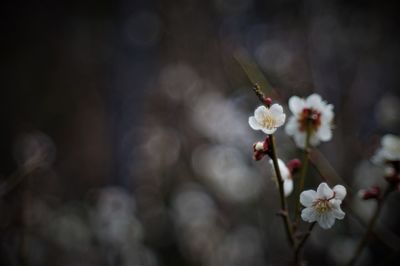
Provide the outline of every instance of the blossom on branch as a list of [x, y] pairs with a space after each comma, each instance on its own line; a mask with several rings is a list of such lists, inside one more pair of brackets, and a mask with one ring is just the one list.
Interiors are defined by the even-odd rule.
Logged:
[[300, 194], [300, 203], [305, 207], [302, 211], [301, 216], [304, 221], [309, 222], [317, 222], [323, 229], [327, 229], [331, 228], [334, 224], [336, 219], [342, 220], [345, 216], [345, 213], [341, 210], [340, 206], [347, 193], [345, 187], [341, 185], [337, 185], [331, 189], [326, 183], [322, 183], [318, 186], [317, 191], [312, 190], [308, 190], [304, 191]]
[[384, 136], [383, 135], [381, 142], [381, 146], [372, 159], [373, 162], [377, 164], [383, 164], [389, 162], [393, 162], [400, 161], [400, 137], [394, 135], [388, 134]]
[[277, 104], [274, 104], [269, 107], [263, 106], [259, 106], [255, 111], [253, 116], [249, 117], [248, 121], [251, 128], [255, 130], [260, 130], [269, 135], [273, 134], [276, 130], [276, 129], [284, 124], [286, 116], [281, 105]]
[[321, 96], [317, 94], [312, 94], [306, 99], [300, 98], [296, 96], [292, 96], [289, 100], [289, 108], [294, 115], [290, 117], [285, 129], [286, 133], [294, 138], [296, 145], [300, 148], [305, 148], [306, 136], [308, 131], [310, 135], [309, 142], [310, 145], [314, 146], [318, 145], [321, 141], [329, 141], [332, 137], [332, 121], [334, 116], [332, 104], [328, 104], [322, 100]]

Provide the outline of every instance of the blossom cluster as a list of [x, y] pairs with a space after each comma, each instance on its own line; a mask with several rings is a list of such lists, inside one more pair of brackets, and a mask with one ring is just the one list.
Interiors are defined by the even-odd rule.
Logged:
[[[372, 158], [372, 162], [379, 166], [384, 167], [384, 176], [385, 180], [389, 183], [389, 186], [400, 192], [400, 137], [391, 134], [387, 134], [381, 138], [381, 147], [377, 150], [375, 154]], [[375, 199], [380, 200], [382, 195], [381, 194], [381, 188], [376, 185], [369, 188], [360, 190], [359, 195], [361, 198], [366, 200], [371, 199]]]
[[[305, 99], [296, 96], [290, 97], [288, 105], [290, 110], [293, 114], [286, 125], [285, 132], [294, 139], [296, 146], [305, 150], [310, 146], [316, 146], [322, 141], [329, 141], [332, 137], [333, 105], [326, 102], [317, 94], [313, 94]], [[268, 98], [262, 102], [265, 104], [260, 106], [255, 109], [254, 116], [250, 116], [248, 122], [252, 129], [261, 131], [267, 135], [264, 141], [258, 141], [253, 146], [253, 157], [257, 162], [266, 156], [270, 157], [269, 163], [271, 164], [273, 178], [278, 184], [278, 177], [277, 173], [279, 172], [282, 179], [284, 196], [287, 197], [291, 195], [294, 189], [294, 185], [293, 178], [297, 170], [301, 168], [301, 162], [297, 159], [293, 159], [286, 164], [282, 159], [276, 157], [275, 165], [280, 168], [276, 170], [273, 162], [274, 156], [272, 149], [271, 137], [279, 127], [284, 125], [286, 118], [283, 107], [278, 103], [272, 104], [272, 99]], [[301, 217], [304, 221], [312, 223], [317, 222], [322, 228], [327, 229], [333, 226], [336, 219], [343, 219], [345, 215], [340, 206], [346, 195], [346, 191], [345, 187], [341, 185], [336, 185], [331, 190], [326, 183], [322, 183], [318, 186], [317, 191], [311, 190], [304, 191], [299, 195], [301, 204], [305, 207], [301, 213]]]

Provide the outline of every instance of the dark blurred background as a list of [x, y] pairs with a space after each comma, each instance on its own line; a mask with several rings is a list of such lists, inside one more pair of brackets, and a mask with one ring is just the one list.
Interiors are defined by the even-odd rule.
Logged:
[[[346, 205], [356, 211], [327, 232], [317, 228], [306, 247], [305, 257], [311, 265], [341, 265], [348, 261], [374, 207], [374, 202], [362, 202], [354, 197], [358, 189], [381, 182], [381, 170], [368, 162], [384, 133], [400, 134], [400, 86], [399, 16], [395, 1], [296, 1], [292, 0], [122, 1], [4, 1], [1, 8], [1, 69], [0, 122], [0, 265], [228, 265], [285, 265], [291, 261], [281, 222], [275, 215], [278, 208], [277, 195], [267, 162], [252, 162], [252, 143], [263, 138], [262, 134], [251, 130], [246, 121], [259, 103], [251, 91], [252, 83], [257, 77], [271, 94], [284, 105], [291, 95], [306, 96], [315, 91], [336, 108], [334, 139], [318, 147], [336, 170], [327, 166], [326, 171], [341, 177], [353, 190]], [[399, 255], [399, 195], [392, 194], [379, 222], [383, 237], [373, 239], [360, 260], [360, 265], [395, 265]], [[287, 160], [299, 155], [293, 143], [281, 130], [277, 135], [279, 154]], [[306, 185], [313, 188], [321, 181], [312, 169]]]

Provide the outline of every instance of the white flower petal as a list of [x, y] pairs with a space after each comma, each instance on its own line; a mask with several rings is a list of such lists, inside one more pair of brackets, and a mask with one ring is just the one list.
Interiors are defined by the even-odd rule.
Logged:
[[315, 94], [310, 95], [306, 100], [306, 105], [309, 109], [310, 108], [320, 111], [323, 109], [324, 104], [320, 95], [313, 93]]
[[254, 113], [255, 115], [255, 119], [258, 121], [256, 122], [261, 122], [267, 114], [268, 113], [268, 109], [264, 106], [260, 106], [257, 108], [256, 109]]
[[331, 128], [329, 124], [321, 125], [319, 129], [318, 130], [317, 134], [319, 139], [323, 141], [327, 141], [331, 140], [332, 136], [332, 132]]
[[285, 197], [287, 197], [292, 193], [293, 189], [293, 181], [292, 179], [288, 179], [284, 181], [284, 193]]
[[306, 207], [308, 208], [303, 209], [301, 213], [301, 217], [304, 221], [309, 222], [313, 222], [317, 221], [318, 215], [318, 214], [315, 209], [311, 207]]
[[271, 105], [269, 109], [269, 110], [271, 114], [271, 115], [275, 116], [279, 116], [279, 115], [283, 114], [283, 108], [280, 104], [276, 104], [276, 103], [272, 105]]
[[312, 134], [310, 137], [310, 145], [313, 146], [317, 146], [320, 142], [320, 140], [316, 134]]
[[327, 184], [327, 183], [324, 182], [320, 184], [317, 189], [317, 198], [324, 199], [328, 199], [332, 197], [333, 196], [333, 192], [329, 187]]
[[345, 217], [345, 213], [341, 210], [340, 206], [337, 208], [332, 209], [332, 215], [337, 219], [341, 220]]
[[254, 116], [250, 116], [252, 117], [249, 117], [248, 122], [251, 128], [255, 130], [260, 130], [262, 127], [257, 121]]
[[294, 135], [294, 139], [297, 147], [303, 149], [304, 149], [305, 145], [305, 140], [306, 136], [304, 132], [299, 132]]
[[316, 191], [312, 190], [305, 190], [307, 191], [303, 191], [300, 195], [300, 202], [303, 206], [307, 207], [311, 207], [313, 205], [313, 201], [316, 199], [317, 193]]
[[[285, 163], [280, 159], [278, 157], [278, 164], [281, 175], [283, 180], [291, 180], [291, 174]], [[272, 173], [275, 178], [276, 178], [276, 174], [275, 169], [273, 163], [273, 162], [270, 158], [269, 163], [271, 164], [272, 168]]]
[[323, 214], [322, 214], [317, 217], [317, 221], [321, 228], [325, 229], [329, 229], [330, 228], [334, 225], [335, 221], [335, 218], [332, 212], [327, 212]]
[[286, 123], [285, 131], [287, 135], [291, 136], [295, 135], [298, 131], [298, 125], [296, 117], [292, 116], [289, 119], [287, 125]]
[[382, 138], [381, 143], [383, 147], [386, 147], [399, 146], [400, 144], [400, 138], [399, 138], [394, 135], [390, 134], [387, 134]]
[[266, 134], [270, 135], [274, 133], [277, 129], [277, 128], [268, 129], [266, 128], [261, 128], [262, 131]]
[[346, 188], [344, 186], [340, 185], [337, 185], [333, 187], [333, 191], [335, 192], [335, 199], [338, 199], [342, 201], [345, 197], [347, 193]]
[[324, 106], [322, 110], [321, 111], [321, 122], [324, 123], [331, 123], [334, 117], [333, 106], [332, 104], [327, 104], [329, 105]]
[[305, 106], [305, 104], [304, 99], [302, 99], [297, 96], [292, 96], [289, 100], [289, 108], [292, 113], [296, 116], [300, 114], [304, 108]]
[[278, 127], [282, 126], [285, 122], [286, 116], [285, 114], [282, 114], [276, 117], [276, 127]]

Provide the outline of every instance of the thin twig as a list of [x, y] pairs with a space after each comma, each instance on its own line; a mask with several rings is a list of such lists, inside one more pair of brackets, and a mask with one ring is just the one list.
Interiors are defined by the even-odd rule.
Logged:
[[309, 227], [307, 232], [305, 233], [303, 237], [297, 245], [296, 244], [295, 251], [295, 265], [300, 265], [301, 261], [301, 252], [302, 248], [309, 237], [311, 233], [311, 232], [314, 227], [316, 223], [317, 222], [312, 222]]
[[382, 197], [378, 202], [378, 205], [372, 217], [364, 234], [359, 243], [353, 256], [348, 265], [351, 266], [355, 265], [355, 264], [357, 260], [360, 256], [363, 250], [367, 244], [370, 237], [373, 232], [373, 229], [379, 215], [382, 209], [385, 200], [390, 193], [393, 189], [393, 187], [389, 186]]
[[300, 200], [300, 194], [304, 189], [304, 184], [305, 176], [307, 172], [309, 159], [309, 151], [311, 132], [310, 124], [311, 123], [307, 122], [306, 130], [305, 147], [303, 153], [303, 158], [302, 162], [301, 173], [299, 179], [299, 184], [297, 187], [296, 200], [297, 198], [296, 211], [296, 215], [295, 213], [296, 220], [296, 224], [298, 224], [300, 220], [301, 207]]
[[284, 222], [285, 228], [290, 245], [293, 247], [295, 246], [295, 239], [293, 235], [293, 230], [292, 225], [289, 218], [287, 205], [285, 196], [284, 195], [283, 181], [279, 167], [277, 154], [276, 153], [276, 147], [274, 137], [273, 135], [270, 135], [271, 145], [271, 155], [274, 167], [278, 182], [280, 201], [281, 208], [281, 212], [280, 213]]

